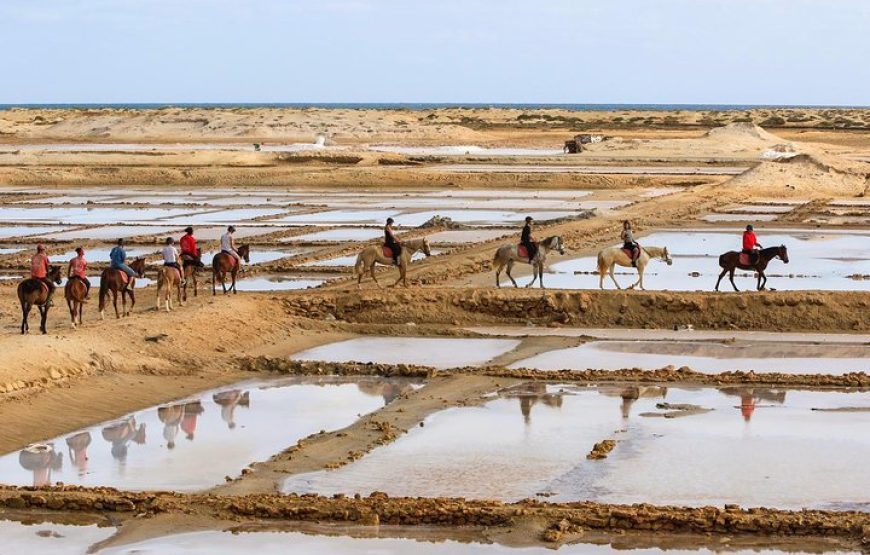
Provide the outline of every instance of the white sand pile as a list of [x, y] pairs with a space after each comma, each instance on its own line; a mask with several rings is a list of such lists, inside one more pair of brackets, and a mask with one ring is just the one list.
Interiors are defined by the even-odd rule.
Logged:
[[748, 142], [769, 144], [771, 145], [780, 144], [784, 141], [775, 135], [752, 123], [737, 122], [729, 124], [725, 126], [712, 129], [706, 133], [706, 137], [710, 139], [722, 141], [732, 141], [744, 143]]
[[853, 197], [865, 193], [867, 174], [857, 167], [842, 164], [839, 159], [808, 154], [799, 154], [792, 157], [763, 162], [756, 167], [727, 182], [728, 189], [745, 189], [753, 195], [792, 196], [807, 198], [834, 197]]

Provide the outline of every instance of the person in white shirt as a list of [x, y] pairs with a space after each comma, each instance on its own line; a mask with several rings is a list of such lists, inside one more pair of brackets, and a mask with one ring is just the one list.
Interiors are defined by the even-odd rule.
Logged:
[[180, 256], [178, 251], [174, 245], [176, 241], [170, 237], [165, 240], [165, 245], [161, 251], [163, 258], [164, 266], [172, 267], [178, 270], [180, 278], [183, 286], [184, 281], [183, 276], [183, 271], [180, 262]]
[[234, 226], [229, 226], [226, 233], [222, 235], [220, 240], [222, 252], [227, 253], [235, 259], [237, 265], [241, 265], [241, 258], [236, 249], [234, 241], [233, 232], [235, 232]]

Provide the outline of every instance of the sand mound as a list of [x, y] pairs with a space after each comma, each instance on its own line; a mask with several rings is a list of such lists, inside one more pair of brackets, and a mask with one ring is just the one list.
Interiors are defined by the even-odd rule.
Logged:
[[865, 188], [865, 174], [836, 167], [827, 160], [810, 154], [798, 154], [791, 157], [763, 162], [754, 168], [728, 182], [729, 188], [745, 188], [755, 194], [783, 196], [799, 196], [807, 198], [815, 198], [833, 196], [855, 196], [863, 193]]
[[762, 142], [766, 144], [782, 144], [782, 139], [758, 126], [752, 123], [738, 122], [740, 123], [732, 123], [722, 127], [714, 128], [707, 132], [705, 136], [711, 139], [727, 141], [752, 142]]

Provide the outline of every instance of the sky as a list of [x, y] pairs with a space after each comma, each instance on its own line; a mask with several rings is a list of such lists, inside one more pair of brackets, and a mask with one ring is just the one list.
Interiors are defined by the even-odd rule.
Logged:
[[247, 0], [0, 0], [0, 103], [371, 102], [588, 103], [870, 105], [870, 3], [865, 0]]

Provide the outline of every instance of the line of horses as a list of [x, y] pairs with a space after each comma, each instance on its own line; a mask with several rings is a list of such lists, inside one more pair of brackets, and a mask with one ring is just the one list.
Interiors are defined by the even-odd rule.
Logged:
[[[145, 277], [146, 261], [145, 257], [138, 257], [129, 264], [135, 275], [128, 278], [123, 271], [115, 268], [106, 268], [101, 272], [98, 299], [98, 309], [101, 319], [105, 319], [105, 312], [110, 297], [117, 318], [130, 316], [135, 305], [135, 279]], [[183, 268], [184, 282], [181, 275], [174, 267], [159, 266], [157, 270], [157, 309], [166, 308], [167, 312], [172, 310], [172, 291], [176, 291], [179, 305], [183, 306], [187, 299], [187, 286], [192, 285], [194, 297], [198, 295], [197, 277], [200, 269], [196, 264], [185, 264]], [[35, 278], [26, 278], [18, 285], [17, 294], [22, 311], [21, 334], [29, 333], [29, 314], [35, 306], [40, 315], [40, 332], [47, 334], [46, 324], [49, 307], [48, 302], [49, 288], [43, 281]], [[212, 258], [211, 271], [212, 294], [216, 296], [216, 284], [220, 283], [223, 293], [237, 293], [236, 284], [239, 266], [229, 253], [219, 252]], [[86, 303], [87, 288], [84, 282], [78, 279], [68, 279], [64, 289], [64, 297], [68, 307], [73, 328], [83, 323], [83, 310]], [[62, 268], [51, 264], [46, 278], [58, 286], [62, 284]], [[246, 263], [250, 263], [250, 246], [246, 244], [237, 249], [238, 254]], [[118, 306], [119, 295], [122, 303], [120, 312]], [[231, 279], [227, 287], [227, 277]]]
[[[497, 287], [501, 287], [500, 272], [504, 271], [515, 288], [519, 285], [510, 273], [516, 263], [532, 265], [532, 281], [525, 286], [530, 288], [537, 282], [544, 289], [543, 275], [548, 254], [553, 252], [566, 253], [562, 236], [550, 236], [539, 242], [537, 252], [532, 259], [521, 255], [517, 244], [499, 246], [493, 258]], [[615, 266], [636, 267], [639, 278], [627, 288], [644, 290], [644, 271], [651, 260], [658, 259], [671, 266], [673, 261], [666, 247], [644, 246], [633, 264], [630, 254], [620, 246], [602, 249], [597, 256], [599, 287], [603, 290], [605, 277], [609, 275], [616, 288], [621, 289], [614, 275]], [[135, 304], [134, 286], [136, 277], [144, 278], [146, 260], [140, 257], [129, 263], [136, 275], [128, 281], [120, 270], [109, 268], [102, 271], [99, 290], [99, 315], [104, 318], [109, 294], [117, 317], [130, 315]], [[183, 306], [187, 299], [187, 285], [192, 284], [194, 297], [199, 293], [197, 279], [199, 268], [196, 264], [184, 264], [183, 277], [174, 267], [160, 266], [157, 271], [157, 309], [165, 308], [167, 312], [173, 309], [172, 292], [175, 291], [179, 305]], [[789, 262], [786, 246], [760, 249], [755, 260], [748, 264], [741, 261], [741, 252], [730, 251], [718, 257], [721, 271], [714, 289], [718, 291], [721, 280], [727, 273], [734, 290], [739, 291], [733, 279], [737, 268], [757, 272], [757, 290], [763, 290], [768, 280], [764, 272], [771, 260], [778, 257], [785, 263]], [[30, 278], [22, 281], [18, 287], [18, 296], [22, 310], [21, 334], [29, 332], [29, 312], [36, 306], [40, 314], [40, 332], [46, 333], [48, 287], [40, 280]], [[383, 287], [376, 278], [375, 265], [393, 266], [394, 262], [382, 245], [371, 245], [364, 248], [357, 257], [354, 267], [357, 284], [361, 287], [363, 277], [368, 273], [378, 287]], [[212, 294], [216, 295], [216, 284], [220, 282], [223, 293], [236, 293], [236, 283], [239, 266], [229, 254], [220, 251], [213, 257], [211, 271]], [[401, 283], [407, 288], [407, 270], [414, 255], [421, 252], [427, 257], [432, 254], [427, 237], [404, 241], [398, 261], [399, 276], [392, 286]], [[67, 281], [64, 292], [73, 328], [81, 324], [86, 292], [85, 284], [76, 278]], [[59, 286], [62, 282], [60, 266], [51, 266], [47, 277]], [[239, 246], [238, 253], [246, 263], [250, 263], [250, 245]], [[122, 311], [117, 310], [119, 294], [122, 302]], [[230, 285], [225, 284], [229, 275]]]

